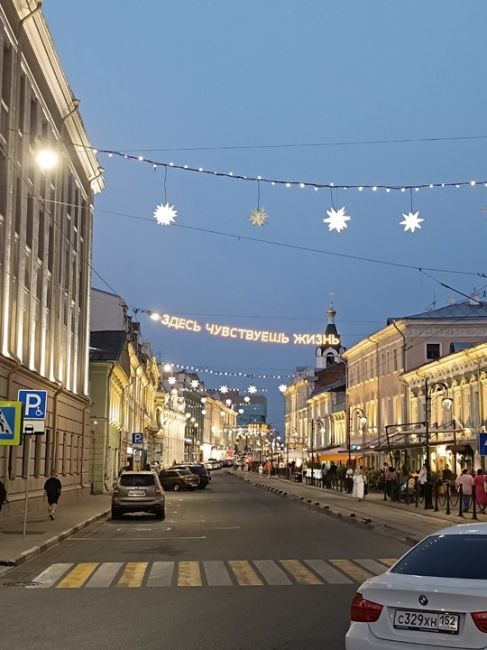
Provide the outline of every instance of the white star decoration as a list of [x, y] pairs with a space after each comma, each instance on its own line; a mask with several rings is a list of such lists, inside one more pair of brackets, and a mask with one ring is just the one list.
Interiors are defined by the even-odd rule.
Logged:
[[225, 385], [222, 385], [219, 390], [219, 391], [221, 394], [225, 394], [228, 393], [229, 388]]
[[333, 208], [327, 211], [328, 218], [324, 218], [323, 222], [328, 225], [329, 231], [336, 230], [339, 234], [343, 229], [347, 228], [347, 221], [351, 220], [350, 216], [346, 215], [345, 207], [341, 207], [338, 211]]
[[170, 385], [174, 385], [176, 382], [176, 378], [174, 377], [170, 377], [168, 378], [168, 382]]
[[286, 384], [283, 384], [279, 385], [279, 391], [283, 393], [284, 392], [287, 390], [287, 386]]
[[250, 223], [255, 226], [259, 227], [265, 225], [269, 217], [269, 216], [265, 209], [261, 208], [254, 210], [250, 213], [249, 218]]
[[257, 390], [256, 386], [252, 385], [248, 387], [248, 393], [253, 394], [254, 394], [258, 391]]
[[414, 213], [410, 212], [406, 214], [403, 214], [404, 220], [399, 223], [404, 226], [404, 230], [406, 233], [409, 229], [413, 234], [415, 231], [415, 229], [421, 229], [421, 223], [425, 220], [419, 217], [419, 211]]
[[192, 380], [191, 383], [191, 388], [195, 389], [198, 388], [199, 384], [200, 383], [196, 380]]
[[175, 222], [177, 214], [176, 208], [168, 203], [164, 204], [157, 205], [154, 213], [154, 217], [159, 225], [169, 225]]

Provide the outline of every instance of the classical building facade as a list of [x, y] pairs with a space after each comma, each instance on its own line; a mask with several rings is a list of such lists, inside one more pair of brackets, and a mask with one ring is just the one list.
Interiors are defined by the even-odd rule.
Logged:
[[415, 417], [411, 412], [407, 386], [402, 375], [446, 356], [451, 353], [487, 339], [487, 305], [474, 299], [463, 303], [454, 304], [438, 309], [398, 319], [390, 319], [385, 327], [357, 343], [343, 354], [347, 367], [347, 433], [348, 443], [367, 465], [378, 465], [387, 451], [386, 434], [395, 427], [403, 427]]
[[[92, 326], [90, 352], [90, 367], [91, 427], [93, 439], [92, 480], [94, 492], [100, 492], [110, 488], [120, 469], [128, 465], [138, 469], [155, 459], [159, 424], [156, 410], [160, 376], [156, 359], [152, 356], [149, 344], [141, 339], [140, 324], [127, 315], [126, 305], [118, 295], [92, 289]], [[140, 434], [139, 442], [135, 442], [132, 434]]]
[[[89, 429], [88, 371], [90, 270], [92, 237], [93, 195], [103, 189], [102, 172], [87, 138], [75, 99], [66, 79], [40, 7], [34, 0], [3, 0], [0, 7], [0, 399], [16, 399], [18, 388], [43, 389], [48, 393], [46, 434], [35, 438], [32, 455], [30, 489], [33, 496], [41, 496], [44, 479], [54, 469], [60, 476], [65, 492], [89, 485], [89, 459], [91, 444]], [[24, 491], [28, 465], [22, 446], [0, 448], [0, 477], [5, 482], [12, 510]], [[37, 165], [37, 154], [47, 146], [56, 152], [50, 161], [59, 163], [51, 169]], [[79, 147], [70, 146], [69, 142], [81, 143]]]

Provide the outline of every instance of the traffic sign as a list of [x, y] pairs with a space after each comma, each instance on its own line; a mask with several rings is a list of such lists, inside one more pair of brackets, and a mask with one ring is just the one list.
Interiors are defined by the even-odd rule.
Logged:
[[481, 456], [487, 456], [487, 433], [480, 433], [479, 436], [479, 452]]
[[138, 444], [143, 444], [144, 440], [144, 436], [143, 433], [132, 433], [132, 443], [133, 445]]
[[20, 437], [22, 425], [22, 412], [23, 406], [21, 402], [17, 401], [0, 401], [0, 446], [15, 446], [20, 444]]
[[23, 419], [22, 429], [23, 435], [43, 435], [45, 432], [45, 420], [29, 420]]
[[23, 403], [24, 407], [23, 414], [23, 418], [30, 420], [46, 420], [47, 404], [47, 390], [36, 390], [22, 389], [18, 391], [18, 400]]

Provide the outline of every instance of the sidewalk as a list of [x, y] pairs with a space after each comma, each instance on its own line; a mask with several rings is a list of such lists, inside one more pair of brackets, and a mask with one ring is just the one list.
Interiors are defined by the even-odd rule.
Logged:
[[81, 495], [76, 501], [63, 503], [61, 498], [54, 522], [48, 518], [47, 508], [33, 509], [28, 512], [26, 537], [22, 537], [23, 525], [23, 514], [7, 515], [3, 509], [0, 515], [0, 574], [2, 565], [18, 565], [53, 546], [79, 530], [100, 519], [106, 518], [110, 511], [111, 495]]
[[[282, 496], [286, 496], [305, 503], [334, 516], [360, 524], [381, 533], [398, 535], [409, 543], [414, 544], [433, 532], [452, 525], [473, 523], [471, 512], [465, 514], [463, 519], [458, 516], [458, 510], [454, 510], [451, 515], [424, 509], [421, 504], [417, 509], [414, 504], [408, 505], [396, 502], [384, 501], [382, 493], [370, 493], [361, 503], [348, 494], [292, 482], [273, 476], [269, 478], [252, 473], [231, 470], [227, 472], [254, 485], [268, 489]], [[478, 514], [478, 522], [487, 522], [487, 515]]]

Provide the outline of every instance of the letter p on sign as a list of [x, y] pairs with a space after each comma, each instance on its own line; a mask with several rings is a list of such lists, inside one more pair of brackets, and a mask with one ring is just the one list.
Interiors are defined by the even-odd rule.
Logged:
[[18, 400], [24, 404], [23, 414], [24, 418], [30, 420], [42, 420], [46, 419], [47, 403], [47, 391], [41, 390], [18, 390]]

